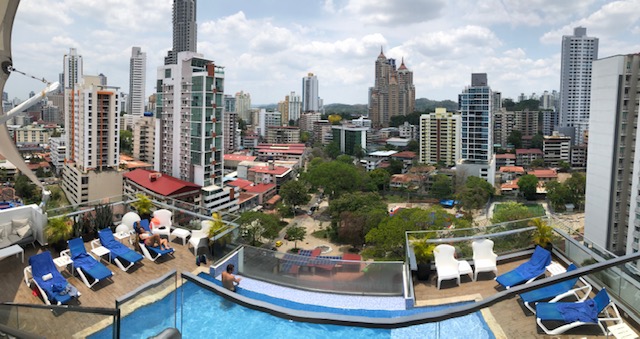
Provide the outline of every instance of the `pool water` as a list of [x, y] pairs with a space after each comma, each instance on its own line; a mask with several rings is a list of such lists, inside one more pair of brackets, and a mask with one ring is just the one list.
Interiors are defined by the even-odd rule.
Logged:
[[[266, 336], [280, 338], [383, 338], [429, 338], [433, 337], [450, 338], [495, 338], [479, 312], [465, 316], [436, 323], [425, 324], [396, 329], [376, 329], [297, 322], [276, 317], [271, 314], [250, 309], [236, 304], [190, 282], [185, 282], [181, 287], [185, 299], [182, 308], [179, 301], [175, 314], [176, 291], [157, 302], [140, 308], [131, 314], [121, 319], [121, 338], [146, 338], [157, 334], [167, 327], [173, 327], [175, 320], [184, 338], [253, 338], [257, 336]], [[238, 292], [250, 298], [258, 299], [294, 309], [376, 317], [391, 317], [433, 311], [447, 306], [426, 309], [416, 308], [409, 310], [393, 311], [342, 309], [296, 303], [245, 290]], [[105, 330], [95, 334], [90, 338], [107, 338], [111, 332]], [[208, 280], [220, 283], [208, 275], [199, 275]]]

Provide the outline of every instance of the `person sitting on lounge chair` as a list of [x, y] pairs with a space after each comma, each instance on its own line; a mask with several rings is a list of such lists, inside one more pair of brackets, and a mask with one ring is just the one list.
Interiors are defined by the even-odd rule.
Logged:
[[159, 247], [164, 250], [172, 248], [168, 245], [168, 240], [160, 237], [159, 234], [152, 234], [145, 231], [142, 227], [138, 227], [137, 230], [140, 240], [144, 242], [145, 246], [150, 247]]

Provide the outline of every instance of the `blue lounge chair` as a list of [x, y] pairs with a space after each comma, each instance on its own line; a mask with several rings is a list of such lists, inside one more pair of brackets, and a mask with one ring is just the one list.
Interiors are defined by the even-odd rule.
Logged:
[[[105, 228], [98, 232], [99, 240], [100, 244], [109, 250], [111, 259], [121, 270], [126, 271], [136, 263], [142, 260], [143, 256], [127, 247], [118, 241], [113, 236], [113, 234], [109, 228]], [[94, 239], [91, 246], [95, 246], [96, 242]]]
[[140, 227], [142, 227], [146, 232], [151, 233], [152, 233], [150, 227], [150, 223], [148, 219], [142, 219], [142, 220], [135, 222], [134, 223], [134, 231], [139, 232], [136, 230]]
[[551, 253], [540, 246], [536, 246], [533, 254], [530, 260], [522, 264], [515, 269], [497, 277], [496, 281], [508, 289], [513, 286], [524, 283], [528, 283], [534, 280], [545, 272], [546, 268], [551, 262]]
[[[53, 261], [49, 251], [45, 251], [29, 258], [29, 266], [25, 268], [24, 273], [25, 283], [31, 288], [30, 280], [35, 283], [45, 303], [49, 305], [54, 304], [60, 305], [66, 304], [71, 300], [80, 296], [80, 292], [61, 275]], [[31, 280], [28, 278], [31, 274]]]
[[163, 249], [159, 247], [146, 246], [142, 240], [139, 243], [140, 249], [144, 256], [148, 259], [154, 262], [159, 258], [165, 255], [169, 255], [173, 256], [174, 250], [173, 248]]
[[[555, 302], [561, 300], [570, 295], [575, 296], [578, 301], [584, 301], [589, 295], [592, 289], [591, 285], [586, 282], [582, 277], [577, 277], [572, 279], [524, 293], [520, 294], [520, 297], [523, 301], [525, 306], [535, 314], [536, 312], [534, 306], [535, 302], [550, 300], [550, 302]], [[574, 264], [570, 264], [567, 269], [567, 273], [578, 268]], [[581, 281], [583, 286], [577, 288], [573, 288], [579, 279]], [[582, 292], [583, 296], [581, 297], [577, 294], [578, 290]]]
[[68, 241], [69, 249], [61, 252], [61, 255], [69, 255], [73, 263], [73, 267], [87, 287], [91, 288], [100, 281], [110, 278], [114, 274], [108, 268], [94, 258], [91, 254], [87, 253], [82, 238], [76, 238]]
[[[537, 323], [547, 334], [552, 335], [562, 334], [568, 330], [579, 326], [588, 325], [598, 325], [606, 336], [608, 334], [603, 325], [603, 322], [610, 321], [617, 323], [621, 323], [622, 319], [615, 304], [611, 301], [604, 287], [597, 294], [594, 298], [581, 302], [563, 302], [547, 303], [545, 302], [537, 304]], [[563, 322], [564, 324], [552, 329], [547, 328], [542, 322], [549, 321]], [[610, 313], [608, 309], [612, 309]], [[601, 314], [605, 316], [600, 317]]]

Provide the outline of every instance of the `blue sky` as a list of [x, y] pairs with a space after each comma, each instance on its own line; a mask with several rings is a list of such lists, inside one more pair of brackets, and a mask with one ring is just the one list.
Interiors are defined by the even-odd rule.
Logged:
[[[640, 52], [640, 0], [601, 1], [595, 0], [566, 1], [550, 0], [494, 0], [476, 1], [454, 0], [238, 0], [231, 2], [216, 0], [200, 0], [198, 4], [198, 52], [226, 68], [225, 94], [231, 94], [243, 90], [251, 94], [253, 104], [277, 103], [292, 91], [301, 94], [301, 78], [311, 71], [318, 76], [321, 96], [325, 103], [367, 104], [368, 87], [373, 85], [375, 60], [382, 46], [387, 57], [405, 60], [406, 66], [413, 71], [417, 98], [457, 100], [457, 94], [470, 83], [471, 72], [486, 72], [492, 89], [503, 93], [504, 97], [516, 98], [522, 91], [527, 94], [559, 89], [559, 81], [561, 36], [572, 33], [575, 26], [586, 26], [588, 35], [600, 38], [599, 57]], [[128, 92], [129, 60], [132, 46], [140, 46], [147, 55], [147, 97], [154, 91], [156, 72], [172, 43], [171, 0], [101, 0], [21, 0], [13, 30], [13, 56], [15, 69], [54, 81], [62, 69], [63, 55], [73, 46], [84, 57], [84, 74], [106, 74], [109, 84]], [[4, 87], [10, 98], [26, 98], [29, 91], [39, 91], [44, 87], [38, 82], [14, 73]]]

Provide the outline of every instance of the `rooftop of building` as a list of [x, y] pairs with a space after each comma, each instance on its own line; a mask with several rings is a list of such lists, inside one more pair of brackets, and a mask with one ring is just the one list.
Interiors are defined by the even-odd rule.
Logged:
[[224, 160], [227, 161], [253, 161], [258, 157], [256, 156], [247, 155], [239, 154], [224, 154]]
[[243, 189], [248, 186], [251, 186], [253, 183], [251, 181], [243, 179], [235, 179], [235, 180], [227, 182], [226, 184], [232, 186], [239, 187], [237, 188]]
[[374, 157], [388, 157], [397, 153], [399, 152], [394, 150], [393, 150], [390, 150], [386, 151], [375, 151], [368, 154], [369, 156]]
[[554, 169], [535, 169], [527, 171], [527, 174], [530, 174], [535, 176], [538, 178], [556, 178], [558, 175], [556, 170]]
[[168, 196], [191, 191], [199, 191], [202, 186], [167, 175], [157, 172], [139, 168], [123, 174], [123, 178], [130, 180], [139, 185], [151, 191], [163, 196]]
[[272, 183], [265, 184], [261, 183], [259, 183], [251, 186], [247, 186], [243, 188], [244, 191], [250, 193], [256, 193], [260, 194], [276, 188], [276, 185]]
[[412, 159], [416, 158], [417, 155], [416, 152], [408, 151], [404, 151], [396, 153], [390, 156], [393, 158], [397, 158]]
[[278, 176], [286, 174], [286, 173], [291, 171], [291, 168], [289, 168], [282, 166], [273, 166], [273, 168], [270, 168], [270, 166], [255, 166], [248, 169], [251, 171], [258, 173], [263, 173], [270, 174]]
[[516, 159], [516, 155], [511, 153], [505, 153], [503, 154], [497, 154], [495, 155], [496, 159]]
[[499, 168], [499, 172], [506, 173], [519, 173], [524, 174], [525, 172], [524, 168], [520, 166], [503, 166]]
[[538, 154], [542, 155], [543, 153], [543, 151], [539, 149], [535, 148], [530, 148], [528, 149], [516, 149], [516, 154]]

